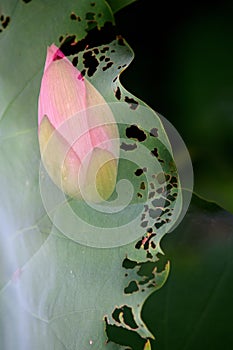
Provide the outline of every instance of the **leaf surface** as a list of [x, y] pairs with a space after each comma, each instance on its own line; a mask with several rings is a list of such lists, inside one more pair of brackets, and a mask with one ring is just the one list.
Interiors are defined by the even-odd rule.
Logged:
[[[0, 222], [1, 264], [0, 297], [1, 347], [8, 350], [29, 348], [38, 349], [76, 349], [103, 348], [107, 338], [104, 327], [113, 325], [123, 327], [127, 331], [136, 331], [143, 347], [148, 336], [153, 337], [141, 319], [141, 306], [146, 297], [165, 283], [169, 271], [169, 265], [166, 261], [161, 269], [157, 271], [158, 257], [162, 252], [159, 242], [161, 238], [173, 225], [181, 211], [182, 199], [176, 167], [169, 142], [159, 116], [142, 102], [123, 88], [118, 78], [133, 58], [132, 51], [124, 39], [115, 34], [111, 24], [114, 20], [111, 10], [104, 1], [87, 2], [83, 1], [76, 2], [52, 1], [48, 4], [43, 1], [4, 1], [1, 11], [4, 19], [10, 18], [0, 34], [0, 46], [3, 53], [0, 57], [0, 135], [1, 189]], [[122, 142], [118, 181], [125, 179], [131, 182], [132, 197], [126, 207], [116, 213], [99, 213], [82, 202], [67, 198], [62, 202], [55, 202], [62, 195], [41, 168], [37, 134], [37, 102], [47, 46], [55, 42], [102, 95], [112, 108], [117, 121]], [[71, 212], [80, 219], [77, 226], [69, 216]], [[107, 349], [118, 349], [119, 345], [109, 342]], [[160, 195], [169, 191], [170, 198], [167, 202]], [[121, 345], [127, 345], [118, 338], [116, 342]]]

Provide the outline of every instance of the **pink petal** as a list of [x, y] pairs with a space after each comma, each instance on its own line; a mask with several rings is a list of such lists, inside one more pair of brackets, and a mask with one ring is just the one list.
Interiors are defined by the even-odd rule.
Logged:
[[[119, 151], [119, 145], [112, 139], [119, 140], [118, 129], [112, 111], [102, 96], [89, 81], [83, 78], [79, 70], [75, 68], [72, 64], [59, 49], [54, 44], [47, 48], [47, 54], [38, 103], [38, 116], [40, 147], [42, 151], [48, 142], [47, 138], [48, 130], [55, 130], [57, 145], [51, 152], [45, 154], [44, 158], [50, 173], [55, 182], [59, 185], [60, 172], [66, 189], [65, 192], [71, 195], [78, 192], [76, 187], [79, 186], [77, 182], [80, 164], [85, 164], [81, 172], [81, 176], [84, 181], [84, 187], [93, 190], [94, 184], [86, 183], [87, 179], [93, 179], [88, 172], [93, 172], [97, 165], [103, 167], [100, 173], [103, 174], [98, 179], [98, 187], [102, 189], [103, 195], [109, 196], [115, 185], [117, 162]], [[68, 146], [67, 158], [59, 140], [64, 140]], [[62, 161], [63, 155], [66, 159], [63, 168]], [[108, 190], [105, 184], [110, 179]], [[103, 165], [107, 158], [109, 164]], [[67, 176], [63, 173], [67, 168]], [[42, 119], [44, 121], [42, 129]], [[101, 159], [103, 162], [101, 166]], [[67, 178], [67, 184], [65, 178]]]
[[80, 111], [86, 109], [86, 93], [85, 84], [82, 78], [80, 80], [81, 74], [64, 55], [54, 44], [48, 48], [47, 55], [43, 77], [42, 76], [41, 88], [39, 97], [38, 116], [38, 121], [39, 125], [44, 115], [47, 115], [55, 128], [57, 128], [67, 119], [78, 113]]

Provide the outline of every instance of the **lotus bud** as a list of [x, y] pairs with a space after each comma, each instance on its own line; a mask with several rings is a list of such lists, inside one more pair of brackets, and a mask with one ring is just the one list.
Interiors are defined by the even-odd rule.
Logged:
[[84, 78], [81, 74], [53, 43], [48, 49], [39, 97], [38, 110], [38, 134], [40, 150], [43, 163], [53, 182], [65, 193], [72, 197], [79, 198], [83, 197], [94, 202], [108, 199], [114, 191], [116, 182], [119, 152], [119, 139], [118, 128], [111, 110], [102, 96], [90, 82]]

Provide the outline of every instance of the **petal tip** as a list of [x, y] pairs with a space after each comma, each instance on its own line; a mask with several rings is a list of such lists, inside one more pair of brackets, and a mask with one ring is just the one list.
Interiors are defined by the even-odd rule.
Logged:
[[44, 72], [52, 62], [57, 60], [60, 59], [64, 58], [65, 56], [61, 50], [53, 43], [53, 44], [47, 47], [47, 53], [45, 65]]

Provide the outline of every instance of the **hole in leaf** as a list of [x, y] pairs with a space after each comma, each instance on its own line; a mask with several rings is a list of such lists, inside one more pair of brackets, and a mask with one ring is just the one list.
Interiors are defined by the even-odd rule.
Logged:
[[170, 209], [167, 209], [163, 211], [160, 216], [161, 217], [166, 214], [169, 213]]
[[73, 11], [70, 15], [70, 19], [72, 20], [76, 20], [77, 17], [75, 13]]
[[133, 329], [137, 329], [138, 327], [138, 325], [136, 323], [133, 315], [132, 308], [131, 308], [126, 305], [124, 305], [122, 309], [123, 309], [123, 316], [125, 324], [132, 328]]
[[102, 68], [103, 71], [105, 71], [110, 68], [113, 64], [113, 62], [108, 62], [107, 65]]
[[0, 17], [1, 25], [2, 25], [2, 29], [0, 29], [0, 33], [1, 32], [5, 29], [6, 29], [10, 22], [10, 17], [8, 16], [4, 16], [3, 13]]
[[143, 169], [138, 169], [135, 171], [135, 175], [138, 176], [142, 175], [143, 173]]
[[157, 157], [157, 159], [159, 155], [158, 154], [158, 149], [156, 148], [154, 148], [151, 152], [153, 156]]
[[142, 142], [146, 140], [146, 135], [143, 130], [142, 130], [138, 127], [136, 125], [132, 125], [126, 129], [126, 135], [128, 138], [132, 138], [136, 139], [140, 142]]
[[152, 241], [151, 242], [151, 248], [154, 249], [156, 248], [156, 244]]
[[116, 39], [116, 34], [115, 27], [112, 23], [108, 22], [106, 22], [103, 27], [102, 26], [99, 30], [97, 27], [91, 29], [83, 39], [75, 41], [76, 37], [75, 35], [70, 35], [66, 36], [60, 47], [60, 49], [64, 54], [65, 56], [74, 55], [80, 52], [80, 51], [84, 51], [86, 47], [92, 48], [111, 43], [112, 41]]
[[[149, 233], [148, 231], [149, 235], [148, 233], [145, 238], [144, 238], [142, 242], [142, 247], [143, 245], [144, 250], [148, 250], [149, 248], [150, 242], [152, 238], [157, 234], [153, 233]], [[151, 229], [150, 227], [149, 229]], [[153, 232], [153, 230], [151, 231]]]
[[104, 47], [99, 51], [102, 53], [104, 53], [108, 51], [110, 49], [108, 48], [110, 47], [106, 46]]
[[2, 23], [2, 27], [5, 29], [8, 25], [10, 21], [10, 17], [8, 15]]
[[160, 273], [165, 269], [168, 262], [168, 261], [165, 255], [159, 253], [157, 254], [158, 260], [156, 264], [157, 268], [157, 272]]
[[169, 183], [166, 187], [167, 190], [169, 190], [173, 188], [174, 187], [170, 184]]
[[154, 197], [155, 193], [155, 191], [151, 191], [149, 194], [148, 198], [150, 199]]
[[145, 187], [145, 182], [141, 182], [140, 187], [141, 190], [145, 190], [146, 186]]
[[148, 250], [147, 252], [147, 256], [146, 254], [147, 259], [152, 259], [153, 257], [153, 256]]
[[155, 191], [159, 194], [160, 194], [164, 192], [164, 188], [162, 187], [159, 188]]
[[106, 333], [108, 338], [108, 342], [111, 341], [120, 345], [124, 346], [128, 346], [131, 348], [130, 349], [139, 350], [143, 349], [146, 341], [136, 332], [135, 331], [124, 328], [121, 326], [112, 325], [108, 324], [107, 320], [105, 317], [105, 321]]
[[150, 136], [157, 137], [158, 137], [158, 129], [156, 128], [154, 128], [150, 130]]
[[162, 184], [166, 182], [165, 176], [164, 173], [159, 173], [157, 176], [157, 181], [160, 183], [158, 184]]
[[124, 289], [124, 293], [127, 294], [131, 294], [138, 291], [139, 289], [138, 285], [137, 285], [136, 281], [131, 281], [127, 287], [125, 288]]
[[177, 178], [174, 176], [172, 176], [170, 180], [170, 183], [172, 184], [176, 183], [174, 184], [177, 184]]
[[84, 77], [86, 73], [86, 70], [84, 68], [81, 72], [81, 76]]
[[113, 318], [116, 322], [121, 323], [120, 318], [120, 314], [122, 313], [122, 309], [121, 308], [117, 308], [113, 311], [112, 316]]
[[122, 149], [125, 151], [131, 151], [136, 149], [137, 147], [137, 145], [135, 144], [127, 144], [123, 142], [120, 147]]
[[121, 92], [119, 87], [117, 87], [117, 89], [115, 91], [115, 96], [119, 101], [121, 98]]
[[158, 229], [165, 224], [166, 224], [166, 221], [162, 220], [164, 221], [159, 222], [154, 224], [154, 226]]
[[95, 56], [93, 55], [91, 51], [90, 51], [83, 53], [83, 61], [84, 65], [87, 70], [87, 73], [89, 77], [93, 76], [93, 75], [97, 69], [99, 63]]
[[154, 219], [158, 218], [161, 213], [161, 208], [157, 208], [155, 209], [149, 209], [149, 216]]
[[146, 227], [148, 225], [148, 221], [144, 221], [141, 223], [141, 227]]
[[155, 207], [163, 207], [164, 201], [164, 199], [162, 198], [156, 198], [158, 199], [154, 199], [152, 202], [152, 205]]
[[141, 276], [145, 276], [150, 279], [154, 278], [154, 274], [153, 271], [157, 265], [157, 262], [152, 262], [148, 261], [140, 264], [140, 268], [137, 272], [138, 275]]
[[137, 266], [138, 263], [135, 261], [131, 260], [127, 258], [126, 257], [123, 261], [122, 266], [127, 269], [132, 269], [136, 266]]
[[72, 64], [75, 66], [77, 66], [78, 62], [78, 56], [75, 56], [72, 61]]
[[171, 203], [170, 202], [169, 200], [166, 200], [164, 204], [164, 208], [168, 207]]
[[85, 19], [88, 20], [90, 20], [91, 21], [95, 19], [95, 13], [91, 12], [87, 12], [86, 15]]
[[127, 102], [130, 106], [130, 108], [134, 110], [138, 107], [139, 103], [132, 98], [130, 98], [126, 96], [125, 98], [125, 102]]
[[137, 249], [140, 249], [142, 245], [143, 239], [142, 237], [142, 239], [138, 241], [135, 245], [136, 250]]
[[167, 198], [168, 200], [173, 201], [177, 198], [174, 198], [177, 196], [172, 195], [168, 195]]
[[112, 316], [115, 321], [119, 323], [121, 323], [123, 318], [123, 322], [128, 326], [133, 329], [137, 329], [138, 327], [138, 326], [135, 321], [132, 310], [132, 308], [131, 308], [126, 305], [123, 306], [119, 308], [117, 308], [113, 311]]

